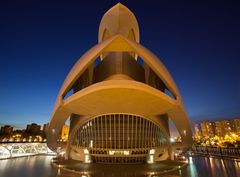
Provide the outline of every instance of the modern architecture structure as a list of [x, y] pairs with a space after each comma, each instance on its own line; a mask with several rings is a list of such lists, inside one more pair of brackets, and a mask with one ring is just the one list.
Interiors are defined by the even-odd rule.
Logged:
[[140, 36], [138, 23], [133, 13], [126, 7], [119, 3], [104, 14], [99, 27], [98, 40], [98, 44], [87, 51], [77, 62], [73, 67], [67, 76], [59, 92], [52, 115], [47, 136], [47, 143], [49, 148], [54, 151], [58, 150], [59, 145], [57, 141], [62, 128], [66, 120], [70, 119], [70, 130], [68, 138], [68, 143], [66, 151], [66, 158], [74, 159], [84, 162], [117, 163], [139, 163], [146, 162], [151, 163], [171, 158], [173, 148], [169, 142], [170, 138], [168, 122], [170, 118], [174, 123], [179, 132], [182, 142], [182, 147], [187, 147], [191, 146], [192, 138], [192, 134], [189, 122], [180, 93], [173, 79], [166, 68], [157, 57], [149, 50], [140, 44]]

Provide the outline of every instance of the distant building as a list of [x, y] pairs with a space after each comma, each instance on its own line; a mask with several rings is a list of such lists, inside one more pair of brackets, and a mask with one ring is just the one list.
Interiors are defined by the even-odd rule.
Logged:
[[49, 123], [47, 123], [43, 125], [43, 131], [45, 135], [46, 135], [49, 128]]
[[215, 134], [218, 136], [223, 137], [225, 134], [223, 125], [223, 121], [216, 121], [215, 124]]
[[215, 135], [215, 123], [213, 122], [207, 122], [205, 121], [201, 123], [201, 126], [202, 136], [206, 136], [210, 137]]
[[231, 121], [233, 122], [231, 123], [233, 123], [235, 132], [240, 134], [240, 119], [235, 119]]
[[226, 135], [227, 134], [233, 133], [236, 132], [235, 129], [235, 125], [233, 120], [223, 120], [221, 121], [216, 121], [215, 124], [215, 134], [218, 136], [222, 137]]
[[40, 133], [41, 126], [35, 123], [31, 123], [33, 124], [28, 124], [26, 128], [26, 133], [28, 133], [32, 135], [38, 135], [36, 134]]
[[62, 128], [61, 133], [61, 138], [63, 141], [67, 141], [68, 140], [69, 130], [69, 126], [68, 125], [64, 125]]
[[1, 129], [1, 134], [4, 135], [11, 135], [13, 132], [13, 127], [9, 125], [4, 125], [6, 126], [2, 126]]
[[228, 120], [224, 120], [223, 119], [222, 124], [224, 135], [227, 134], [229, 134], [235, 132], [234, 129], [234, 123], [233, 125], [232, 121]]
[[195, 124], [194, 127], [195, 132], [195, 136], [201, 136], [202, 135], [201, 128], [199, 124]]
[[233, 120], [221, 120], [213, 122], [206, 122], [208, 121], [201, 122], [201, 127], [197, 127], [199, 126], [196, 124], [194, 126], [195, 132], [195, 136], [200, 136], [199, 133], [200, 131], [202, 134], [202, 136], [210, 136], [208, 137], [215, 136], [223, 137], [227, 134], [236, 133], [240, 133], [240, 119], [235, 119]]

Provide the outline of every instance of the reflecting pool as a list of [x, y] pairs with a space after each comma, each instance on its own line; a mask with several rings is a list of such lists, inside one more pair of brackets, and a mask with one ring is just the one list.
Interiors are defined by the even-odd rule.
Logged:
[[[232, 160], [226, 160], [208, 157], [194, 156], [196, 157], [189, 157], [189, 163], [188, 167], [182, 169], [170, 174], [170, 175], [185, 177], [240, 177], [240, 161]], [[0, 176], [3, 177], [56, 177], [59, 171], [53, 168], [50, 163], [52, 156], [30, 156], [28, 157], [24, 157], [4, 160], [0, 160]], [[117, 165], [108, 165], [109, 168], [101, 164], [98, 164], [96, 170], [92, 166], [91, 168], [92, 172], [90, 177], [101, 176], [108, 176], [117, 177], [123, 175], [124, 169], [121, 169], [121, 164], [118, 169], [113, 167]], [[140, 171], [135, 169], [135, 176], [149, 176], [149, 173], [144, 175], [144, 166]], [[108, 169], [112, 169], [112, 173], [104, 173], [104, 170]], [[124, 176], [132, 175], [132, 173], [128, 173], [127, 174], [125, 170]], [[128, 165], [132, 168], [128, 168], [134, 171], [134, 165]], [[88, 171], [88, 168], [84, 167], [84, 171]], [[168, 176], [166, 175], [158, 175], [161, 176]]]

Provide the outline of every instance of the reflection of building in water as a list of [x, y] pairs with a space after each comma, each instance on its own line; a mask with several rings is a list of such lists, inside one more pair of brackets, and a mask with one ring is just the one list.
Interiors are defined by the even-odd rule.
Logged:
[[98, 37], [99, 43], [84, 54], [77, 62], [69, 73], [59, 93], [55, 106], [49, 128], [48, 135], [48, 145], [52, 150], [56, 151], [58, 145], [56, 141], [66, 120], [70, 117], [70, 129], [68, 140], [67, 158], [88, 162], [119, 163], [136, 163], [160, 161], [170, 158], [171, 151], [170, 136], [168, 125], [169, 117], [173, 121], [180, 134], [183, 147], [191, 146], [192, 136], [190, 125], [186, 113], [180, 94], [174, 81], [166, 68], [154, 54], [139, 43], [140, 38], [139, 33], [138, 23], [133, 13], [127, 8], [119, 3], [104, 14], [100, 24]]

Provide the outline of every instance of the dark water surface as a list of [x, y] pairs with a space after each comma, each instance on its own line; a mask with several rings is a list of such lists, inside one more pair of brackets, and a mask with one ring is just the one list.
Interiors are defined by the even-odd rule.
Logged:
[[[57, 170], [51, 167], [50, 162], [53, 156], [31, 156], [29, 157], [24, 157], [5, 160], [0, 160], [0, 177], [57, 177]], [[240, 162], [233, 160], [224, 160], [215, 158], [199, 157], [190, 157], [188, 167], [175, 172], [173, 175], [184, 177], [240, 177]], [[118, 176], [117, 172], [114, 170], [111, 176]], [[150, 175], [148, 174], [142, 176], [146, 176]], [[101, 176], [103, 174], [98, 174]], [[118, 169], [121, 170], [123, 169]]]
[[187, 168], [178, 171], [178, 175], [184, 177], [240, 177], [240, 161], [223, 159], [217, 158], [196, 156], [194, 157], [190, 157], [189, 160], [189, 164]]
[[55, 169], [51, 167], [50, 162], [53, 157], [54, 156], [31, 156], [27, 157], [22, 157], [4, 160], [0, 160], [0, 177], [56, 177], [57, 173]]

